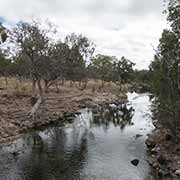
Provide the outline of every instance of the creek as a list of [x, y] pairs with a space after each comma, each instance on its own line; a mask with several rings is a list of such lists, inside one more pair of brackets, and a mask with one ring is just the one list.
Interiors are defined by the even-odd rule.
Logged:
[[[93, 109], [82, 109], [74, 119], [72, 123], [68, 123], [61, 125], [49, 126], [42, 130], [37, 130], [26, 134], [13, 142], [0, 144], [0, 180], [154, 180], [151, 174], [151, 169], [147, 161], [147, 151], [145, 143], [147, 136], [153, 129], [151, 109], [151, 101], [148, 93], [142, 94], [128, 93], [128, 103], [124, 104], [111, 104], [104, 107], [100, 107]], [[136, 167], [130, 162], [135, 159], [138, 159], [139, 163]]]

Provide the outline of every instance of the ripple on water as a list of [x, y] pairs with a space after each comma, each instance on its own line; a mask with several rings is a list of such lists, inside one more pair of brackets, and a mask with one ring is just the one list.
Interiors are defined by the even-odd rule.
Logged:
[[[150, 170], [147, 162], [146, 147], [144, 142], [147, 134], [152, 130], [153, 126], [152, 126], [150, 106], [151, 104], [148, 94], [144, 94], [128, 93], [128, 98], [130, 102], [127, 105], [119, 106], [112, 105], [108, 107], [97, 109], [93, 111], [86, 109], [81, 110], [81, 114], [77, 116], [73, 124], [62, 127], [49, 127], [42, 131], [38, 131], [30, 133], [8, 145], [5, 144], [0, 147], [0, 180], [60, 180], [149, 180], [153, 179], [150, 175]], [[136, 167], [131, 164], [131, 160], [138, 158], [140, 164]], [[137, 134], [144, 135], [139, 138], [135, 138]]]

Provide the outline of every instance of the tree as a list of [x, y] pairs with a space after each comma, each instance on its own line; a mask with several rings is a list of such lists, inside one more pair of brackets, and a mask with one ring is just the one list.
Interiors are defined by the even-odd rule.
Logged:
[[159, 103], [158, 104], [158, 109], [161, 114], [165, 116], [161, 122], [164, 126], [171, 130], [171, 131], [177, 138], [177, 130], [180, 125], [179, 119], [180, 115], [180, 99], [178, 87], [178, 69], [180, 62], [180, 58], [178, 50], [179, 42], [178, 38], [174, 32], [169, 30], [164, 30], [160, 39], [160, 42], [158, 48], [158, 53], [155, 57], [154, 61], [152, 62], [150, 66], [150, 70], [153, 74], [153, 85], [155, 93], [157, 94]]
[[2, 24], [1, 22], [0, 24], [0, 44], [5, 42], [7, 38], [7, 34], [6, 29]]
[[[66, 78], [66, 74], [68, 73], [68, 59], [70, 54], [70, 50], [68, 45], [60, 41], [59, 41], [56, 43], [51, 45], [49, 49], [48, 55], [49, 59], [49, 62], [47, 63], [49, 70], [50, 74], [49, 72], [44, 78], [44, 82], [45, 82], [46, 89], [53, 84], [56, 84], [57, 92], [59, 92], [58, 83], [59, 78], [61, 80], [62, 80], [63, 83], [65, 78]], [[52, 70], [53, 68], [53, 72]]]
[[106, 81], [110, 81], [112, 79], [111, 77], [112, 73], [111, 68], [112, 70], [112, 64], [114, 57], [105, 55], [103, 55], [99, 54], [95, 56], [92, 60], [91, 64], [89, 66], [89, 72], [91, 69], [91, 73], [95, 75], [97, 75], [93, 77], [102, 81], [101, 88], [103, 88]]
[[66, 73], [66, 78], [72, 81], [81, 81], [84, 79], [86, 79], [86, 68], [87, 60], [90, 60], [94, 52], [95, 48], [94, 44], [86, 37], [85, 37], [82, 35], [77, 35], [73, 33], [65, 37], [65, 42], [69, 47], [70, 51], [69, 56], [66, 60], [66, 68], [67, 66]]
[[131, 62], [131, 61], [127, 59], [123, 56], [119, 61], [118, 59], [114, 62], [113, 67], [113, 71], [114, 73], [113, 78], [117, 83], [118, 81], [118, 83], [120, 87], [120, 91], [121, 89], [121, 85], [128, 82], [129, 79], [131, 79], [133, 71], [133, 67], [135, 64]]
[[5, 54], [1, 51], [0, 52], [0, 76], [5, 77], [5, 82], [7, 86], [8, 82], [7, 78], [10, 74], [10, 72], [11, 60], [6, 58]]
[[52, 65], [51, 61], [50, 61], [48, 53], [49, 53], [50, 40], [48, 36], [48, 33], [52, 32], [52, 28], [50, 25], [48, 29], [43, 29], [41, 28], [39, 23], [34, 21], [32, 23], [28, 23], [22, 22], [18, 23], [11, 33], [11, 41], [15, 44], [18, 57], [23, 61], [29, 73], [29, 77], [32, 81], [32, 98], [36, 97], [35, 96], [35, 90], [36, 82], [38, 87], [39, 93], [39, 97], [37, 102], [32, 110], [30, 114], [33, 115], [38, 108], [41, 103], [42, 103], [43, 99], [44, 90], [42, 84], [42, 80], [46, 78], [52, 70], [50, 68]]

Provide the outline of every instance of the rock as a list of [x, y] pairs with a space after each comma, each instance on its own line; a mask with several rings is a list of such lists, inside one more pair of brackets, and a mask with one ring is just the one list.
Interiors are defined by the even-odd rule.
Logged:
[[81, 115], [82, 113], [78, 111], [74, 113], [76, 114], [74, 115]]
[[139, 164], [139, 160], [137, 159], [135, 159], [130, 162], [135, 166], [137, 166]]
[[180, 145], [175, 148], [175, 153], [180, 153]]
[[159, 166], [157, 162], [154, 162], [152, 165], [153, 169], [154, 168], [160, 167]]
[[168, 170], [166, 170], [160, 169], [158, 173], [159, 175], [160, 176], [164, 176], [162, 177], [169, 175], [169, 174]]
[[65, 119], [67, 120], [66, 121], [70, 123], [73, 123], [75, 118], [73, 117], [69, 117]]
[[166, 140], [167, 141], [173, 140], [171, 139], [173, 138], [171, 134], [166, 134], [165, 138]]
[[167, 160], [165, 156], [161, 155], [160, 155], [157, 160], [158, 160], [159, 163], [163, 165], [167, 164]]
[[179, 169], [175, 171], [175, 174], [178, 176], [180, 176], [180, 169]]
[[95, 137], [93, 133], [91, 132], [89, 132], [89, 137], [91, 140], [95, 140]]
[[66, 118], [70, 118], [75, 117], [75, 114], [74, 113], [66, 112], [64, 114], [65, 119]]
[[82, 104], [80, 104], [79, 107], [80, 108], [84, 109], [85, 107], [86, 109], [86, 105]]
[[153, 154], [157, 154], [160, 153], [160, 147], [156, 147], [156, 148], [151, 149], [151, 151]]
[[144, 135], [138, 134], [137, 133], [135, 137], [136, 139], [142, 137]]
[[16, 151], [12, 152], [12, 154], [14, 157], [19, 155], [19, 152], [14, 152]]
[[156, 143], [153, 139], [149, 137], [146, 141], [147, 142], [145, 142], [148, 148], [155, 148], [156, 144]]

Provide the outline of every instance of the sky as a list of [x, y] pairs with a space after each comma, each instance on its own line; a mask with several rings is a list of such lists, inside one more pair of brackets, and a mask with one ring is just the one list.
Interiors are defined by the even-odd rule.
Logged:
[[107, 55], [116, 56], [121, 59], [122, 55], [136, 63], [136, 69], [147, 69], [150, 63], [153, 59], [154, 53], [153, 47], [156, 48], [163, 29], [168, 27], [166, 20], [166, 16], [162, 13], [164, 9], [163, 0], [25, 0], [0, 0], [0, 21], [4, 23], [7, 27], [11, 27], [20, 21], [29, 21], [33, 19], [49, 20], [57, 26], [59, 38], [63, 38], [68, 34], [74, 32], [79, 34], [80, 33], [86, 36], [97, 45], [95, 53], [99, 53]]

